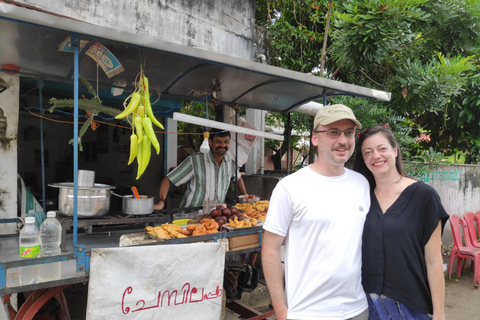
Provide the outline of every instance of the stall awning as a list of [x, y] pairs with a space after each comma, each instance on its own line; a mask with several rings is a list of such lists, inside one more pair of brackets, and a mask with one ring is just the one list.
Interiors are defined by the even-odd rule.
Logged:
[[[170, 113], [179, 107], [174, 103], [169, 105], [168, 100], [201, 100], [205, 98], [204, 93], [212, 94], [212, 85], [217, 85], [217, 100], [223, 104], [279, 112], [289, 112], [310, 101], [341, 95], [349, 95], [363, 98], [390, 101], [390, 93], [317, 77], [301, 73], [186, 46], [165, 42], [159, 39], [128, 33], [79, 21], [73, 19], [0, 2], [0, 48], [8, 48], [8, 55], [0, 54], [0, 65], [11, 63], [19, 66], [22, 77], [22, 85], [37, 85], [31, 79], [42, 79], [46, 82], [45, 93], [49, 88], [56, 93], [70, 92], [73, 72], [73, 54], [68, 49], [68, 39], [73, 35], [80, 35], [82, 49], [79, 70], [80, 75], [87, 79], [94, 87], [98, 87], [103, 103], [111, 105], [122, 100], [134, 90], [135, 79], [141, 64], [150, 80], [151, 101], [156, 101], [155, 96], [161, 97], [155, 107], [158, 112]], [[110, 75], [98, 68], [94, 53], [104, 54]], [[111, 93], [111, 87], [120, 86], [121, 81], [125, 81], [126, 86], [123, 94], [115, 97]], [[115, 60], [120, 63], [124, 71], [116, 69]], [[63, 43], [63, 50], [59, 50]]]

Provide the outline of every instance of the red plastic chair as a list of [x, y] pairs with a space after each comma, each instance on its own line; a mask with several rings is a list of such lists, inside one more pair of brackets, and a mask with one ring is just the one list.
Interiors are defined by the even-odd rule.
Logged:
[[466, 260], [468, 259], [472, 260], [472, 268], [474, 271], [474, 280], [473, 285], [474, 289], [478, 289], [480, 285], [480, 248], [476, 248], [472, 246], [471, 240], [466, 222], [464, 218], [456, 214], [451, 214], [449, 219], [453, 237], [454, 239], [454, 244], [452, 250], [448, 267], [449, 279], [451, 279], [451, 275], [454, 259], [458, 257], [456, 273], [456, 277], [460, 277], [462, 270], [462, 264], [464, 269]]
[[473, 246], [477, 248], [480, 248], [480, 215], [470, 212], [466, 211], [464, 215], [470, 236], [471, 241]]

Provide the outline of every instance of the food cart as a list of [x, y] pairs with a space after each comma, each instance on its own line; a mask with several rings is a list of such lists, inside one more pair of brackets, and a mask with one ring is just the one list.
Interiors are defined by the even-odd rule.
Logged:
[[[79, 107], [84, 101], [79, 100], [79, 82], [81, 76], [95, 84], [104, 95], [103, 102], [115, 103], [114, 98], [106, 93], [118, 90], [125, 92], [121, 99], [135, 90], [131, 82], [123, 85], [114, 82], [115, 76], [122, 72], [123, 77], [133, 82], [139, 69], [139, 55], [146, 71], [150, 77], [150, 92], [158, 93], [159, 102], [154, 108], [166, 118], [188, 121], [177, 112], [181, 107], [181, 100], [200, 101], [206, 96], [197, 93], [205, 88], [213, 88], [217, 100], [222, 104], [278, 112], [291, 112], [301, 105], [310, 101], [338, 95], [350, 95], [371, 99], [390, 100], [390, 93], [347, 84], [193, 48], [164, 42], [159, 40], [97, 26], [72, 19], [9, 4], [0, 3], [0, 19], [2, 23], [0, 46], [11, 46], [18, 51], [18, 61], [12, 66], [3, 65], [0, 74], [6, 73], [20, 78], [20, 86], [38, 86], [42, 98], [42, 91], [73, 95], [74, 128], [73, 133], [73, 177], [74, 205], [72, 217], [61, 220], [64, 229], [72, 232], [64, 234], [62, 255], [31, 260], [18, 260], [18, 235], [1, 236], [0, 241], [0, 294], [6, 303], [11, 293], [34, 292], [16, 315], [16, 319], [31, 319], [44, 303], [70, 285], [89, 282], [92, 252], [98, 249], [118, 248], [122, 236], [128, 233], [137, 232], [147, 225], [160, 224], [171, 221], [168, 210], [163, 210], [148, 216], [118, 217], [114, 213], [102, 219], [79, 219], [77, 214], [78, 204], [78, 159]], [[246, 237], [251, 240], [253, 235], [254, 241], [226, 253], [226, 255], [259, 251], [262, 243], [262, 227], [252, 227], [245, 230], [163, 241], [152, 241], [147, 245], [184, 245], [189, 243], [208, 241], [220, 242], [224, 239]], [[46, 263], [62, 261], [62, 276], [60, 280], [21, 285], [18, 280], [18, 268]], [[78, 229], [122, 225], [122, 230], [113, 229], [100, 234], [78, 233]], [[22, 223], [21, 219], [14, 217], [2, 218], [0, 224]], [[204, 123], [197, 119], [202, 125], [221, 128], [223, 124], [214, 122]], [[252, 130], [250, 134], [271, 138], [275, 136]], [[234, 132], [246, 132], [231, 126], [227, 126]], [[168, 152], [163, 152], [164, 163]], [[98, 66], [102, 67], [103, 72], [98, 73]], [[12, 319], [16, 312], [10, 309]], [[219, 88], [215, 84], [221, 83], [221, 94]], [[17, 35], [11, 40], [10, 33]]]

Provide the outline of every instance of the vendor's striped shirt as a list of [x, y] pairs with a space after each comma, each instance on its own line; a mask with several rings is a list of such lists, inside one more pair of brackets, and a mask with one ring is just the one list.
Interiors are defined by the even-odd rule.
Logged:
[[181, 202], [180, 207], [202, 206], [204, 200], [214, 200], [218, 203], [224, 203], [225, 199], [231, 179], [235, 174], [235, 169], [237, 169], [237, 179], [240, 179], [240, 173], [233, 159], [226, 154], [220, 167], [216, 162], [210, 150], [207, 154], [197, 153], [188, 157], [176, 168], [167, 174], [168, 179], [176, 186], [189, 182], [187, 190]]

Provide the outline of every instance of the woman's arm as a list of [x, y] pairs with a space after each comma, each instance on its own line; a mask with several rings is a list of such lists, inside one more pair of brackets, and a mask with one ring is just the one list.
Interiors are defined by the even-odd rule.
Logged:
[[441, 252], [441, 220], [425, 246], [425, 260], [429, 285], [432, 297], [433, 311], [433, 320], [445, 320], [444, 308], [445, 294], [445, 284], [443, 268], [443, 260]]

